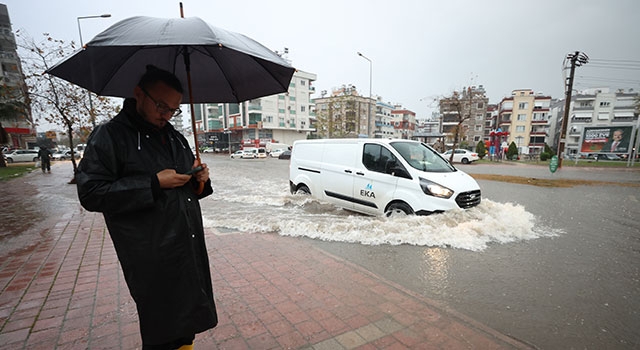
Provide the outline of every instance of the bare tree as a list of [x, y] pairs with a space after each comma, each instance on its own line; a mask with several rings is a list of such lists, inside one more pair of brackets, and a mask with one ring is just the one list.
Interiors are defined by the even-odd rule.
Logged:
[[[18, 46], [22, 51], [20, 55], [23, 63], [23, 68], [34, 115], [37, 111], [40, 117], [47, 122], [63, 127], [69, 138], [69, 145], [72, 155], [74, 182], [77, 165], [74, 154], [74, 133], [85, 133], [90, 126], [91, 116], [107, 115], [111, 116], [117, 112], [117, 108], [106, 98], [93, 95], [89, 97], [87, 90], [44, 72], [56, 63], [69, 56], [75, 51], [77, 45], [72, 41], [68, 43], [62, 40], [55, 39], [44, 32], [42, 41], [36, 41], [28, 35], [18, 31], [19, 42]], [[89, 98], [92, 98], [92, 104], [89, 103]]]
[[453, 142], [452, 152], [450, 156], [450, 162], [452, 162], [455, 150], [462, 141], [466, 135], [468, 126], [466, 122], [473, 117], [474, 111], [479, 111], [478, 103], [482, 101], [482, 107], [486, 106], [486, 98], [484, 95], [484, 90], [476, 90], [475, 87], [462, 88], [462, 91], [453, 91], [451, 96], [440, 99], [440, 109], [442, 116], [444, 122], [453, 122], [457, 123], [448, 130], [452, 135], [450, 138]]
[[[471, 118], [471, 112], [470, 108], [465, 108], [465, 103], [463, 95], [459, 91], [454, 91], [451, 96], [440, 100], [441, 107], [440, 108], [443, 115], [443, 121], [456, 122], [457, 124], [450, 129], [453, 135], [452, 137], [453, 145], [449, 161], [453, 163], [453, 156], [460, 140], [464, 135], [463, 123], [467, 120]], [[470, 102], [466, 104], [470, 106]]]

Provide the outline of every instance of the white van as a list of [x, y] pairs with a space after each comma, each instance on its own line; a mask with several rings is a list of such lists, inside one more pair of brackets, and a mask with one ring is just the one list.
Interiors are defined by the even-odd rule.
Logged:
[[293, 146], [290, 163], [290, 193], [310, 194], [321, 200], [329, 202], [346, 209], [373, 215], [413, 214], [426, 215], [456, 208], [470, 208], [478, 205], [481, 201], [481, 192], [478, 184], [472, 177], [454, 167], [445, 160], [431, 147], [417, 141], [394, 139], [322, 139], [296, 141]]

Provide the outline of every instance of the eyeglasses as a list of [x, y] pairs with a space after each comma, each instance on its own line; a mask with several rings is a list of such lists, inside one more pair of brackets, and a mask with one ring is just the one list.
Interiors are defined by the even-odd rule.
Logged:
[[182, 112], [180, 108], [173, 109], [168, 107], [166, 104], [157, 102], [144, 88], [140, 87], [144, 94], [151, 99], [154, 103], [156, 107], [157, 112], [161, 114], [165, 114], [169, 113], [173, 117], [175, 117], [181, 114]]

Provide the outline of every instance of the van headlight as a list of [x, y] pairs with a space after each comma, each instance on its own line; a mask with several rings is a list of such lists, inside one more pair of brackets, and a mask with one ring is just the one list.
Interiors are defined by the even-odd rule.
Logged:
[[450, 189], [446, 187], [440, 185], [436, 183], [420, 177], [419, 179], [421, 188], [425, 194], [448, 199], [452, 196], [454, 192]]

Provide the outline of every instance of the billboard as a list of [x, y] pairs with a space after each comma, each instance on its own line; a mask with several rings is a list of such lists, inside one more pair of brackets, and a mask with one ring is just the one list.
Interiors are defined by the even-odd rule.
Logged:
[[624, 126], [620, 127], [585, 127], [582, 141], [581, 150], [582, 153], [617, 153], [621, 154], [629, 152], [629, 147], [631, 135], [633, 130], [633, 126]]

